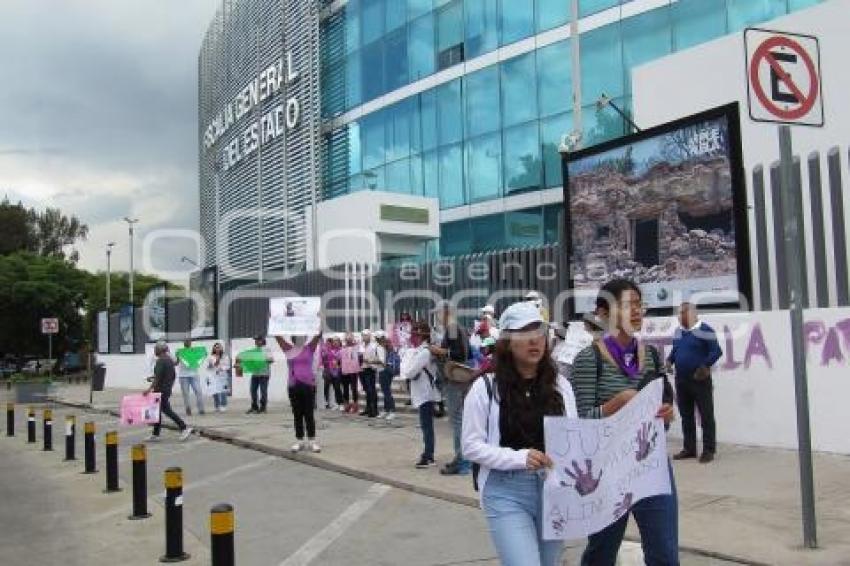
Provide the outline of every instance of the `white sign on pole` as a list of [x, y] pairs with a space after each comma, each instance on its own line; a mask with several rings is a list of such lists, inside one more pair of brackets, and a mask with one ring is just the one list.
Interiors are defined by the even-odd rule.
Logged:
[[633, 505], [644, 498], [671, 493], [665, 430], [662, 420], [655, 417], [662, 402], [663, 381], [657, 378], [617, 413], [604, 419], [572, 419], [564, 417], [546, 417], [544, 423], [546, 452], [554, 460], [554, 467], [548, 473], [544, 489], [543, 514], [545, 540], [577, 540], [598, 532], [627, 514]]
[[269, 303], [270, 313], [268, 332], [268, 336], [294, 335], [315, 336], [321, 331], [321, 322], [320, 315], [321, 297], [284, 297], [270, 299]]
[[42, 318], [41, 321], [41, 330], [42, 334], [57, 334], [59, 331], [59, 322], [58, 318]]
[[746, 59], [746, 71], [750, 117], [756, 121], [785, 123], [797, 125], [824, 126], [824, 115], [818, 38], [811, 36], [748, 27], [745, 31]]

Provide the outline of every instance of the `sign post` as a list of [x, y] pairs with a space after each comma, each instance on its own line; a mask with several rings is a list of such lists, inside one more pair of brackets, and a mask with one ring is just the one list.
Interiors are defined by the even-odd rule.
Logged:
[[[58, 333], [59, 329], [59, 322], [57, 318], [43, 318], [41, 321], [41, 328], [42, 334], [46, 334], [48, 337], [48, 360], [52, 360], [52, 339], [53, 335]], [[47, 371], [52, 372], [52, 365]]]
[[803, 329], [804, 275], [799, 262], [789, 259], [803, 257], [805, 244], [802, 208], [801, 187], [797, 181], [794, 169], [790, 125], [779, 126], [780, 166], [780, 179], [785, 252], [782, 257], [786, 267], [788, 294], [790, 298], [791, 331], [795, 382], [796, 409], [803, 525], [804, 547], [812, 549], [817, 547], [815, 504], [806, 358]]

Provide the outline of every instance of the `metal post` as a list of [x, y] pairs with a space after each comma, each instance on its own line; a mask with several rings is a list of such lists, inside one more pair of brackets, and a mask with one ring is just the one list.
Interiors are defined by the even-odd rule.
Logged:
[[118, 468], [118, 433], [115, 431], [110, 431], [106, 433], [105, 446], [106, 468], [106, 488], [104, 493], [111, 493], [120, 492]]
[[28, 443], [32, 444], [36, 443], [36, 421], [35, 410], [33, 407], [29, 407], [28, 411], [27, 424], [27, 430], [28, 434], [27, 441]]
[[165, 513], [166, 553], [160, 558], [160, 562], [177, 562], [186, 560], [191, 556], [183, 551], [183, 488], [182, 469], [178, 467], [172, 467], [165, 470], [164, 481], [166, 490], [165, 505]]
[[124, 221], [127, 222], [129, 229], [129, 242], [130, 246], [129, 255], [129, 303], [134, 305], [134, 225], [139, 222], [137, 218], [124, 217]]
[[52, 430], [53, 418], [51, 409], [44, 409], [43, 414], [43, 451], [53, 451], [52, 442], [52, 437], [53, 439]]
[[65, 423], [65, 444], [66, 452], [65, 461], [71, 461], [75, 460], [76, 417], [73, 415], [67, 415]]
[[48, 337], [48, 375], [51, 375], [53, 367], [52, 360], [52, 338], [53, 334], [49, 332]]
[[132, 455], [132, 483], [133, 487], [132, 502], [132, 515], [128, 518], [131, 520], [138, 520], [148, 518], [152, 515], [147, 510], [147, 490], [146, 467], [146, 447], [143, 443], [132, 446], [131, 457]]
[[15, 433], [15, 405], [11, 402], [7, 402], [7, 437], [14, 437]]
[[234, 538], [235, 524], [233, 507], [229, 504], [223, 503], [215, 506], [211, 509], [210, 522], [212, 566], [235, 566]]
[[110, 242], [107, 244], [106, 257], [107, 261], [106, 274], [106, 284], [105, 288], [106, 296], [106, 307], [107, 313], [110, 309], [111, 305], [111, 255], [112, 251], [111, 248], [115, 245], [114, 242]]
[[571, 41], [571, 71], [573, 103], [573, 131], [579, 134], [583, 134], [582, 107], [582, 92], [580, 49], [580, 32], [578, 24], [579, 20], [579, 0], [571, 0], [570, 43]]
[[82, 473], [89, 474], [93, 474], [97, 473], [96, 463], [95, 440], [95, 423], [90, 421], [84, 424], [84, 443], [85, 471]]
[[817, 547], [815, 504], [806, 360], [803, 332], [804, 275], [799, 262], [790, 259], [804, 257], [805, 251], [803, 218], [802, 213], [801, 186], [795, 179], [790, 126], [779, 126], [780, 170], [780, 194], [782, 202], [785, 251], [783, 260], [786, 264], [788, 294], [790, 298], [790, 309], [793, 361], [795, 379], [796, 411], [801, 492], [803, 512], [803, 529], [804, 547], [813, 549]]

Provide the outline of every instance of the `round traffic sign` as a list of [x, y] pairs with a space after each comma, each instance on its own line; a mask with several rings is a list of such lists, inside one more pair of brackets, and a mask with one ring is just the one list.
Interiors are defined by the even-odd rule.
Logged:
[[[797, 42], [786, 36], [774, 36], [766, 40], [757, 48], [752, 57], [749, 70], [749, 79], [756, 97], [768, 112], [782, 119], [789, 120], [796, 120], [804, 116], [811, 111], [818, 97], [820, 86], [819, 80], [814, 62], [805, 49]], [[785, 109], [767, 95], [759, 77], [759, 70], [761, 65], [766, 62], [779, 79], [797, 100], [797, 104]], [[798, 83], [778, 62], [771, 51], [776, 48], [785, 48], [794, 52], [802, 62], [808, 74], [810, 86], [806, 94]]]

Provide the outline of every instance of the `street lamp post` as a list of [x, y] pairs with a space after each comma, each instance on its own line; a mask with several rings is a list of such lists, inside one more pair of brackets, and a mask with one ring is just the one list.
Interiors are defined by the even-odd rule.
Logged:
[[132, 219], [128, 217], [124, 217], [124, 221], [128, 223], [130, 247], [129, 254], [129, 303], [134, 305], [134, 225], [140, 221], [136, 218]]
[[107, 242], [106, 255], [107, 262], [106, 267], [106, 286], [105, 290], [106, 294], [106, 310], [109, 311], [111, 304], [111, 259], [112, 247], [116, 244], [113, 242]]

